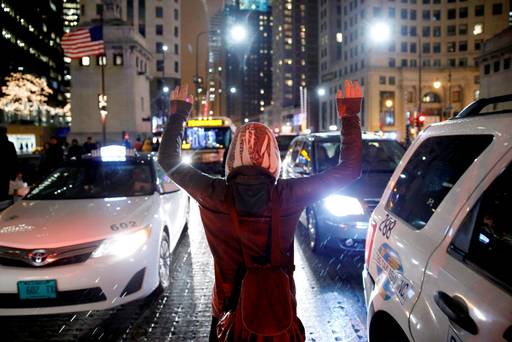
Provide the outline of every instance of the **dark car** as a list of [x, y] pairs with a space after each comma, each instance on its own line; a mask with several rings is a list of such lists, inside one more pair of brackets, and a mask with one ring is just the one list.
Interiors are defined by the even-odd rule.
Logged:
[[[309, 247], [314, 251], [327, 247], [353, 251], [364, 251], [366, 233], [370, 215], [379, 202], [381, 196], [394, 170], [400, 161], [405, 150], [396, 140], [386, 139], [374, 134], [364, 134], [363, 135], [363, 153], [362, 176], [356, 181], [338, 193], [331, 195], [309, 207], [305, 210], [301, 218], [301, 223], [306, 227]], [[338, 164], [340, 148], [340, 133], [331, 133], [317, 133], [298, 137], [293, 140], [283, 163], [283, 178], [294, 178], [314, 175]]]
[[277, 143], [278, 141], [278, 146], [280, 153], [280, 154], [282, 161], [285, 157], [288, 151], [290, 144], [295, 137], [297, 137], [297, 135], [291, 134], [281, 134], [276, 137]]

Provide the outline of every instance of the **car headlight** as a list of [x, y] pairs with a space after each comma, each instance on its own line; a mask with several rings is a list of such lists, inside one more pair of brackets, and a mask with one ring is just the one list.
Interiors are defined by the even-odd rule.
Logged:
[[333, 215], [337, 217], [347, 216], [352, 215], [364, 215], [364, 210], [359, 200], [353, 197], [346, 196], [340, 195], [331, 195], [324, 199], [324, 205], [327, 210]]
[[182, 155], [181, 161], [185, 164], [191, 164], [192, 162], [192, 157], [189, 155], [184, 155], [183, 157]]
[[93, 252], [92, 257], [100, 257], [108, 255], [120, 257], [126, 257], [134, 253], [142, 246], [146, 243], [149, 238], [151, 231], [151, 226], [147, 226], [133, 232], [124, 233], [114, 237], [104, 240], [98, 248]]

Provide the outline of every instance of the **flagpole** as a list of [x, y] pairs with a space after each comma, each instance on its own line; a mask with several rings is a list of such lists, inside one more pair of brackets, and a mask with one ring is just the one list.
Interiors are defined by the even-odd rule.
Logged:
[[[104, 47], [104, 54], [105, 58], [104, 59], [100, 57], [102, 59], [101, 68], [101, 92], [102, 98], [106, 100], [105, 83], [105, 74], [106, 54], [106, 50]], [[106, 144], [106, 126], [107, 112], [102, 113], [100, 108], [100, 114], [102, 125], [102, 145], [105, 146]], [[104, 32], [104, 4], [102, 4], [101, 12], [100, 14], [100, 18], [102, 38], [105, 43]]]

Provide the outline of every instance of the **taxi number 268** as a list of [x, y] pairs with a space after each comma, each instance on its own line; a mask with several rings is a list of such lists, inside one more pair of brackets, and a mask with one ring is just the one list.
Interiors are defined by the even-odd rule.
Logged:
[[379, 224], [379, 231], [383, 234], [381, 235], [385, 236], [388, 240], [391, 235], [392, 231], [396, 225], [397, 221], [394, 219], [388, 214], [386, 214], [386, 216], [384, 220]]

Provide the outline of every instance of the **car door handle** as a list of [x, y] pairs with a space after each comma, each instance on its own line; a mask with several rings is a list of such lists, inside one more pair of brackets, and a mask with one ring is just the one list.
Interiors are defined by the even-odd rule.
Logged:
[[436, 304], [447, 317], [453, 322], [461, 328], [473, 335], [478, 335], [478, 328], [475, 322], [469, 314], [469, 311], [467, 305], [463, 299], [459, 297], [451, 297], [446, 292], [438, 291], [434, 298]]

